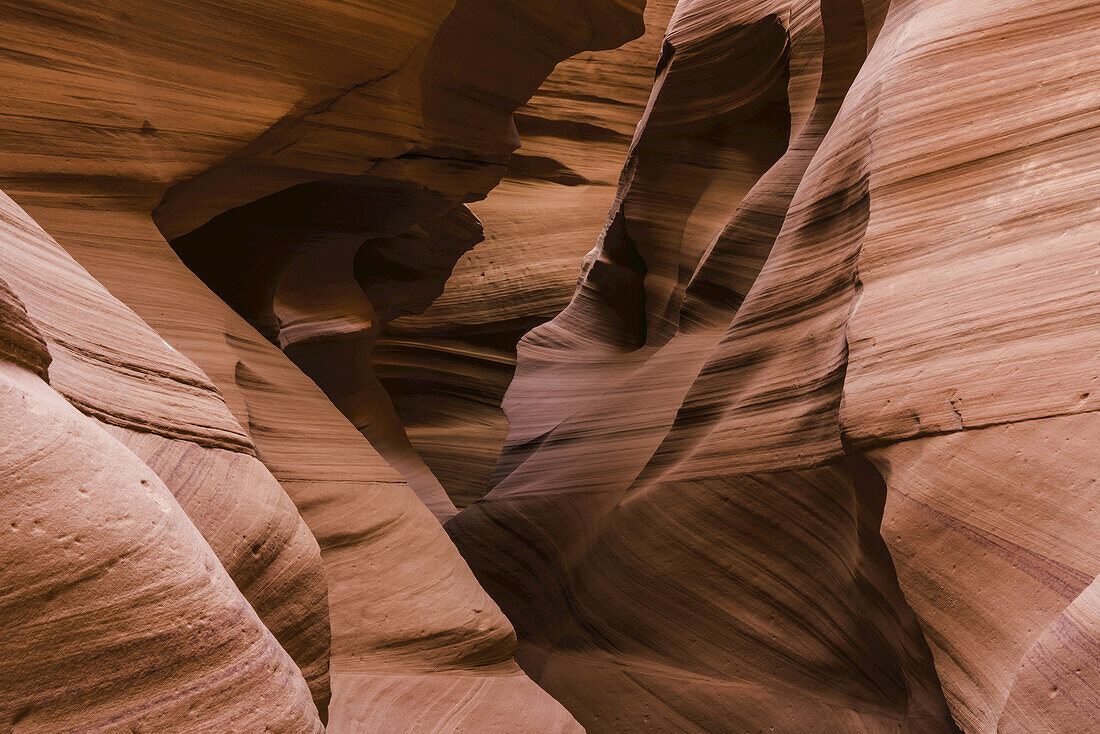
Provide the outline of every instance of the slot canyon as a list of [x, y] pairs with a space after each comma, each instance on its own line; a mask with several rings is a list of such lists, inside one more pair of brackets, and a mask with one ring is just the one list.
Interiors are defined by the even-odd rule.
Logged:
[[0, 0], [0, 733], [445, 734], [1092, 734], [1100, 729], [1100, 2], [1065, 0]]

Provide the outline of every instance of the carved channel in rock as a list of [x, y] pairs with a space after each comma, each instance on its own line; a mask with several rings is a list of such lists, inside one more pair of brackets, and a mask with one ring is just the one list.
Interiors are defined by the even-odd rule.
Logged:
[[[352, 87], [315, 106], [289, 115], [246, 147], [200, 175], [174, 186], [157, 209], [157, 221], [186, 265], [262, 333], [285, 350], [389, 460], [441, 519], [456, 511], [432, 469], [436, 467], [463, 505], [482, 494], [503, 436], [499, 406], [510, 365], [486, 368], [479, 352], [511, 352], [520, 335], [539, 321], [527, 318], [486, 330], [483, 348], [465, 346], [445, 352], [443, 369], [429, 383], [393, 360], [416, 363], [418, 354], [440, 353], [431, 337], [408, 345], [407, 324], [387, 333], [388, 322], [423, 312], [441, 291], [458, 258], [482, 238], [480, 223], [461, 203], [483, 198], [506, 175], [570, 188], [593, 183], [552, 156], [520, 154], [509, 163], [509, 153], [519, 144], [511, 113], [527, 100], [558, 61], [583, 49], [613, 47], [642, 31], [633, 4], [590, 0], [539, 4], [463, 0], [455, 4], [434, 35], [390, 73]], [[385, 113], [401, 119], [375, 157], [348, 157], [362, 143], [345, 135], [349, 119], [373, 120], [379, 96], [394, 101]], [[439, 393], [438, 375], [454, 367], [463, 386], [463, 361], [481, 372], [480, 396], [470, 400], [445, 385]], [[374, 372], [375, 345], [380, 339], [386, 342], [384, 385]], [[232, 200], [241, 203], [202, 222], [202, 213]], [[317, 153], [323, 149], [330, 176], [318, 181]], [[474, 437], [456, 444], [456, 428], [474, 428]]]

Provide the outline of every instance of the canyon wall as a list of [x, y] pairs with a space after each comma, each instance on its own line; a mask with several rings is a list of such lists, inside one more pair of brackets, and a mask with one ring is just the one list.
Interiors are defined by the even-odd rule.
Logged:
[[[577, 731], [573, 717], [523, 675], [512, 659], [515, 635], [424, 503], [444, 518], [455, 509], [407, 440], [369, 367], [369, 346], [381, 321], [428, 303], [458, 255], [478, 240], [480, 227], [461, 202], [482, 196], [500, 179], [516, 139], [511, 116], [560, 60], [583, 49], [615, 46], [642, 32], [641, 3], [604, 0], [539, 4], [432, 0], [393, 7], [361, 3], [83, 3], [45, 0], [3, 8], [5, 104], [0, 116], [4, 226], [2, 276], [12, 293], [5, 361], [5, 497], [14, 514], [3, 545], [5, 618], [25, 620], [5, 640], [0, 718], [20, 730], [293, 731], [334, 731]], [[408, 288], [374, 264], [419, 243], [425, 254]], [[384, 298], [367, 304], [357, 280], [356, 251], [367, 252], [366, 290], [373, 281]], [[96, 512], [68, 513], [86, 493]], [[357, 428], [375, 432], [384, 460]], [[361, 372], [338, 365], [357, 358]]]
[[1091, 446], [1098, 362], [1096, 60], [1088, 42], [1100, 15], [1089, 3], [827, 2], [680, 2], [664, 42], [656, 84], [634, 138], [611, 212], [568, 308], [520, 340], [517, 372], [504, 401], [510, 431], [488, 495], [447, 524], [483, 584], [518, 628], [523, 668], [593, 731], [898, 731], [1088, 731], [1097, 722], [1095, 594], [1099, 457]]
[[1096, 426], [1100, 349], [1097, 237], [1100, 9], [1085, 0], [418, 0], [402, 3], [223, 0], [163, 4], [34, 0], [2, 4], [0, 133], [0, 581], [0, 730], [211, 732], [1087, 732], [1100, 720], [1100, 614]]
[[503, 179], [485, 200], [469, 205], [484, 227], [484, 240], [457, 261], [442, 291], [423, 312], [401, 316], [382, 327], [371, 361], [412, 443], [457, 506], [462, 509], [485, 493], [508, 429], [500, 404], [514, 372], [516, 345], [523, 333], [557, 315], [568, 303], [577, 281], [578, 266], [602, 226], [635, 125], [644, 111], [665, 30], [676, 0], [647, 0], [644, 36], [617, 49], [579, 54], [559, 64], [528, 103], [514, 113], [521, 145], [512, 155]]

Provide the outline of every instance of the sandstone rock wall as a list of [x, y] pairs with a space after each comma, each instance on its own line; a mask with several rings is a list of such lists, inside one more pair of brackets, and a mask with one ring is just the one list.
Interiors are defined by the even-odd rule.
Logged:
[[525, 332], [558, 314], [568, 303], [577, 280], [577, 267], [602, 225], [634, 129], [645, 108], [664, 31], [675, 5], [674, 0], [647, 0], [644, 35], [616, 49], [579, 54], [559, 64], [527, 104], [514, 114], [521, 145], [512, 155], [504, 178], [485, 200], [469, 205], [484, 226], [484, 240], [458, 260], [443, 289], [422, 313], [406, 315], [388, 322], [381, 330], [371, 361], [412, 443], [457, 506], [464, 507], [485, 493], [509, 426], [500, 405], [514, 370], [516, 344]]
[[1096, 201], [1100, 197], [1097, 8], [1085, 0], [545, 0], [103, 2], [3, 2], [0, 25], [0, 489], [0, 730], [211, 732], [1088, 732], [1100, 721], [1096, 414], [1100, 347]]
[[1046, 4], [921, 2], [733, 3], [680, 2], [667, 34], [654, 91], [632, 144], [615, 202], [571, 303], [557, 318], [521, 339], [516, 376], [504, 400], [510, 431], [489, 494], [447, 524], [454, 539], [520, 631], [523, 667], [592, 730], [917, 731], [1088, 731], [1097, 721], [1092, 603], [1097, 457], [1088, 447], [1096, 376], [1096, 97], [1084, 89], [1098, 72], [1088, 40], [1099, 17], [1087, 2]]
[[[45, 0], [4, 7], [6, 104], [0, 116], [1, 186], [27, 213], [5, 198], [3, 277], [23, 300], [54, 357], [50, 387], [22, 385], [55, 407], [70, 404], [101, 423], [91, 430], [102, 449], [105, 492], [129, 472], [153, 473], [177, 497], [173, 530], [194, 556], [209, 543], [234, 582], [208, 560], [209, 584], [183, 567], [163, 583], [219, 588], [217, 600], [194, 601], [165, 587], [166, 606], [127, 609], [117, 637], [103, 643], [117, 659], [85, 684], [110, 691], [103, 710], [71, 710], [62, 724], [49, 719], [52, 698], [21, 677], [0, 711], [15, 726], [95, 729], [125, 721], [163, 731], [320, 728], [314, 704], [286, 692], [309, 681], [320, 715], [333, 731], [577, 730], [567, 712], [526, 678], [512, 660], [514, 632], [408, 483], [268, 337], [305, 364], [324, 387], [329, 367], [289, 348], [318, 341], [334, 360], [366, 351], [346, 405], [347, 384], [334, 381], [340, 407], [392, 441], [378, 445], [442, 517], [454, 509], [371, 386], [368, 349], [379, 319], [357, 289], [354, 250], [368, 240], [380, 260], [412, 243], [452, 241], [407, 288], [372, 281], [388, 317], [418, 306], [480, 229], [461, 204], [497, 183], [515, 139], [510, 116], [559, 60], [578, 50], [616, 45], [641, 32], [639, 5], [611, 1], [543, 5], [426, 1], [401, 8], [365, 3], [77, 3]], [[116, 676], [139, 675], [144, 621], [184, 654], [193, 631], [187, 610], [208, 605], [227, 656], [239, 645], [249, 650], [252, 675], [233, 682], [230, 703], [178, 676], [143, 692]], [[165, 241], [228, 221], [258, 226], [243, 215], [272, 202], [288, 217], [284, 240], [259, 253], [248, 238], [178, 249], [197, 273], [219, 288], [222, 276], [242, 290], [212, 293]], [[82, 641], [59, 626], [33, 639], [18, 634], [3, 660], [17, 660], [28, 643], [76, 656]], [[158, 713], [148, 704], [173, 688], [193, 692], [192, 718]], [[123, 537], [102, 553], [143, 553], [155, 539], [145, 534]], [[16, 328], [4, 352], [21, 361], [36, 342]], [[256, 619], [251, 607], [299, 665], [294, 666], [259, 622], [228, 623], [226, 615]], [[18, 414], [9, 430], [38, 431], [35, 417]], [[123, 586], [78, 586], [82, 593], [108, 596]], [[79, 450], [50, 459], [81, 469]], [[50, 418], [40, 430], [80, 432]], [[365, 220], [347, 212], [381, 200]], [[5, 553], [26, 553], [11, 531]], [[171, 559], [152, 556], [162, 575], [174, 567]], [[328, 318], [333, 292], [341, 310], [343, 320]], [[151, 584], [138, 569], [126, 583]], [[75, 599], [73, 614], [91, 613]]]
[[[90, 278], [7, 198], [0, 195], [0, 240], [8, 283], [0, 285], [0, 401], [2, 405], [0, 495], [5, 520], [0, 555], [0, 614], [6, 631], [0, 638], [0, 717], [8, 731], [184, 730], [196, 728], [320, 733], [329, 697], [329, 638], [326, 588], [317, 545], [284, 492], [250, 454], [167, 437], [172, 428], [201, 417], [240, 437], [212, 387], [163, 345], [148, 328]], [[112, 344], [97, 344], [95, 329], [75, 329], [90, 301], [115, 314]], [[177, 475], [182, 463], [168, 460], [175, 445], [190, 453], [190, 482]], [[134, 443], [157, 457], [150, 466], [126, 447]], [[146, 421], [161, 417], [176, 423], [161, 431]], [[113, 426], [114, 419], [142, 424], [142, 431]], [[268, 697], [278, 705], [257, 706]], [[109, 400], [115, 389], [124, 400]]]

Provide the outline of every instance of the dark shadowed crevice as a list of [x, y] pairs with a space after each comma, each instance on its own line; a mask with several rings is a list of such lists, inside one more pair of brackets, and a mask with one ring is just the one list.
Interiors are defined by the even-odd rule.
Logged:
[[372, 368], [371, 353], [380, 330], [389, 319], [422, 311], [438, 296], [457, 259], [481, 239], [481, 225], [469, 211], [440, 194], [408, 182], [362, 176], [354, 181], [326, 181], [302, 184], [217, 216], [204, 226], [170, 243], [187, 266], [308, 374], [386, 459], [403, 473], [418, 495], [442, 518], [455, 511], [441, 486], [410, 444], [398, 414]]

